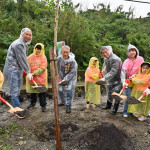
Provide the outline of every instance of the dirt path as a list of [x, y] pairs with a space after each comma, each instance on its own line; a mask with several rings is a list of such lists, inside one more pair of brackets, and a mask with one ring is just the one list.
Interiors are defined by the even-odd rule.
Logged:
[[[139, 122], [135, 117], [123, 118], [122, 115], [123, 104], [120, 104], [119, 110], [117, 114], [113, 115], [109, 114], [109, 111], [102, 110], [106, 102], [106, 97], [102, 95], [101, 100], [102, 104], [97, 106], [95, 109], [85, 109], [84, 93], [83, 96], [79, 97], [75, 96], [73, 103], [72, 112], [71, 114], [65, 114], [65, 107], [60, 107], [59, 111], [60, 111], [61, 138], [63, 150], [150, 150], [150, 136], [147, 132], [150, 128], [150, 118], [144, 122]], [[4, 105], [0, 105], [0, 149], [21, 150], [55, 150], [56, 144], [55, 138], [54, 115], [53, 100], [47, 98], [47, 111], [42, 113], [38, 102], [35, 109], [30, 110], [30, 117], [21, 120], [12, 115], [7, 112], [8, 108]], [[29, 99], [25, 99], [21, 104], [24, 109], [29, 105]]]

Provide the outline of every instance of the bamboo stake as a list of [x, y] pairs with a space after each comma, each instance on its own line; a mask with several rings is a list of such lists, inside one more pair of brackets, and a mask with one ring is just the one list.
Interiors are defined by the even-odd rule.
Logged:
[[59, 0], [57, 0], [56, 3], [55, 18], [54, 34], [54, 51], [52, 50], [50, 50], [50, 60], [51, 76], [52, 90], [53, 94], [54, 106], [55, 118], [55, 122], [56, 138], [56, 149], [58, 150], [62, 150], [61, 142], [60, 131], [59, 116], [58, 100], [57, 89], [57, 81], [56, 83], [57, 75], [57, 62], [54, 60], [56, 60], [56, 56], [57, 42], [57, 38], [58, 22], [58, 12], [59, 4]]
[[57, 92], [57, 88], [55, 75], [55, 71], [54, 58], [53, 50], [50, 50], [50, 58], [51, 62], [50, 60], [51, 75], [52, 90], [53, 94], [54, 106], [55, 118], [55, 122], [56, 138], [56, 144], [57, 150], [62, 150], [61, 143], [60, 131], [59, 116], [58, 100]]

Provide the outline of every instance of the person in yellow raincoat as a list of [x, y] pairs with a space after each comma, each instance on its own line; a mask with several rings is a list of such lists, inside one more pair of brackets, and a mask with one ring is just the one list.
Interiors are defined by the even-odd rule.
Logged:
[[[31, 72], [33, 76], [33, 80], [39, 85], [46, 85], [44, 86], [48, 87], [47, 78], [47, 59], [45, 55], [44, 46], [42, 43], [37, 43], [35, 46], [32, 54], [28, 56], [28, 62]], [[36, 105], [37, 97], [37, 93], [39, 98], [39, 99], [42, 112], [45, 112], [46, 110], [46, 92], [44, 92], [42, 93], [35, 89], [30, 86], [32, 86], [35, 84], [30, 80], [26, 79], [26, 91], [27, 93], [31, 93], [31, 104], [26, 108], [28, 109], [32, 108]]]
[[0, 91], [2, 86], [2, 85], [4, 81], [4, 77], [1, 71], [0, 72]]
[[100, 76], [99, 66], [99, 62], [97, 58], [96, 57], [92, 57], [89, 62], [89, 66], [86, 70], [85, 75], [85, 96], [86, 104], [87, 102], [86, 108], [89, 108], [90, 107], [90, 103], [92, 107], [95, 108], [95, 104], [100, 104], [100, 86], [95, 84], [95, 82], [99, 80]]
[[[133, 86], [132, 93], [131, 91], [131, 96], [135, 97], [137, 99], [142, 95], [146, 88], [147, 89], [149, 87], [150, 83], [150, 63], [145, 62], [143, 63], [142, 63], [139, 69], [139, 71], [137, 75], [132, 79], [131, 86]], [[142, 100], [143, 101], [145, 101], [145, 103], [134, 104], [130, 104], [128, 108], [128, 111], [129, 113], [133, 113], [134, 116], [138, 118], [138, 120], [142, 121], [146, 120], [146, 116], [148, 116], [149, 109], [150, 103], [150, 95], [146, 95]]]

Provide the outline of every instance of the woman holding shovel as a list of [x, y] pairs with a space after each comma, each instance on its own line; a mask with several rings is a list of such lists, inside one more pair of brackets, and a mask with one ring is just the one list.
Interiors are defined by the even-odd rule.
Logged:
[[[130, 76], [130, 78], [137, 73], [140, 66], [143, 61], [144, 63], [144, 61], [143, 57], [139, 56], [139, 52], [137, 48], [133, 45], [129, 44], [127, 50], [127, 58], [124, 62], [122, 66], [121, 77], [121, 79], [124, 87], [125, 83], [126, 85], [125, 80], [126, 78], [127, 80]], [[123, 116], [125, 117], [127, 117], [131, 114], [127, 113], [128, 108], [128, 104], [125, 103], [124, 109], [123, 112]], [[131, 87], [127, 87], [125, 90], [125, 91], [127, 98], [130, 97], [132, 88]]]
[[26, 108], [29, 109], [33, 108], [36, 104], [37, 99], [37, 95], [38, 93], [41, 108], [43, 113], [44, 112], [46, 111], [46, 92], [44, 91], [40, 91], [36, 89], [35, 89], [31, 86], [34, 86], [34, 82], [33, 81], [35, 81], [35, 83], [39, 85], [46, 86], [48, 89], [47, 76], [47, 59], [45, 55], [44, 46], [42, 43], [37, 43], [35, 46], [32, 54], [28, 56], [28, 61], [29, 65], [33, 78], [33, 80], [30, 80], [26, 79], [26, 91], [27, 93], [31, 93], [31, 104]]
[[[131, 86], [133, 87], [132, 91], [131, 96], [135, 97], [137, 99], [142, 95], [146, 88], [147, 89], [149, 87], [150, 83], [150, 63], [145, 62], [143, 63], [142, 63], [139, 69], [139, 71], [137, 75], [132, 79]], [[146, 96], [142, 98], [142, 102], [144, 103], [134, 104], [129, 104], [128, 111], [129, 113], [133, 113], [134, 116], [138, 118], [138, 120], [142, 121], [146, 120], [146, 116], [148, 116], [149, 109], [150, 103], [150, 95], [146, 95]], [[144, 101], [146, 102], [143, 102]]]

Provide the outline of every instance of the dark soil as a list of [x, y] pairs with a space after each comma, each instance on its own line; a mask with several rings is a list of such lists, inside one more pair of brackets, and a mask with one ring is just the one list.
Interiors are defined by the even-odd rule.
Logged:
[[[111, 110], [105, 110], [101, 109], [106, 105], [106, 97], [104, 92], [101, 98], [101, 105], [97, 105], [95, 109], [90, 108], [89, 110], [85, 108], [86, 105], [84, 97], [84, 92], [81, 92], [81, 97], [78, 97], [78, 92], [75, 96], [73, 102], [72, 111], [70, 114], [66, 114], [65, 107], [59, 107], [60, 119], [61, 141], [63, 150], [150, 150], [150, 118], [143, 122], [138, 121], [133, 115], [128, 118], [123, 118], [122, 113], [123, 107], [123, 103], [121, 103], [117, 115], [112, 115], [108, 112]], [[0, 149], [4, 150], [8, 149], [13, 150], [56, 150], [55, 124], [54, 113], [54, 106], [51, 94], [47, 94], [47, 112], [41, 112], [41, 107], [39, 106], [39, 102], [37, 102], [36, 107], [30, 110], [29, 109], [30, 116], [24, 119], [20, 119], [13, 115], [7, 112], [8, 106], [4, 105], [0, 105]], [[22, 93], [22, 103], [21, 101], [22, 108], [26, 108], [30, 103], [30, 96]]]

